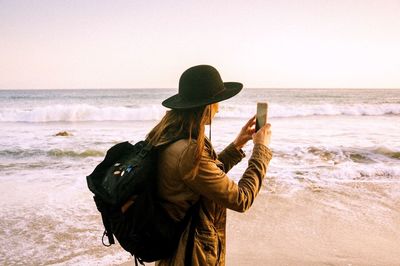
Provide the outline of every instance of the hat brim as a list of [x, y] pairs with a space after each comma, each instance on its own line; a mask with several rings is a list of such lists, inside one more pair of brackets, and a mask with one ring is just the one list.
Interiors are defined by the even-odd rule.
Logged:
[[207, 105], [222, 101], [230, 98], [234, 96], [240, 92], [243, 88], [243, 84], [238, 82], [224, 82], [224, 90], [220, 93], [211, 98], [200, 100], [196, 99], [196, 100], [181, 99], [183, 98], [178, 94], [172, 96], [163, 101], [162, 104], [164, 106], [173, 109], [188, 109]]

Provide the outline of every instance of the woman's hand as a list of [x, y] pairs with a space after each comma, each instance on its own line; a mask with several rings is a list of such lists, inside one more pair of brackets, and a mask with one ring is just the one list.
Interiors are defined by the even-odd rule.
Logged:
[[262, 144], [268, 147], [270, 143], [271, 135], [271, 125], [267, 123], [255, 133], [254, 133], [252, 137], [253, 139], [253, 143], [256, 144]]
[[251, 138], [252, 140], [252, 136], [255, 132], [255, 127], [256, 119], [254, 115], [242, 128], [239, 134], [233, 142], [235, 146], [239, 151]]

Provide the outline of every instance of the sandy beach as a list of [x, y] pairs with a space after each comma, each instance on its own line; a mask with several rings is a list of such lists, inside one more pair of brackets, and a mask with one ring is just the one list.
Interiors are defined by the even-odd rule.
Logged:
[[[269, 191], [259, 195], [251, 209], [245, 213], [228, 212], [226, 265], [383, 265], [400, 265], [400, 211], [393, 206], [400, 206], [399, 199], [390, 205], [385, 203], [384, 192], [388, 188], [400, 191], [400, 183], [383, 184], [359, 183], [350, 183], [345, 185], [347, 191], [342, 187], [338, 190], [324, 188], [312, 189], [294, 192], [290, 195]], [[352, 192], [354, 186], [363, 186], [366, 193], [381, 193], [382, 201], [367, 203]], [[121, 265], [133, 265], [132, 260]]]
[[[322, 191], [316, 192], [302, 191], [293, 197], [287, 197], [280, 195], [260, 195], [253, 207], [248, 213], [242, 214], [229, 212], [229, 216], [227, 240], [227, 265], [400, 265], [400, 215], [399, 211], [383, 205], [371, 203], [371, 205], [355, 200], [345, 202], [348, 195], [341, 195], [343, 202], [342, 209], [328, 205], [338, 191]], [[400, 188], [398, 183], [396, 188]], [[399, 202], [395, 205], [399, 207]]]

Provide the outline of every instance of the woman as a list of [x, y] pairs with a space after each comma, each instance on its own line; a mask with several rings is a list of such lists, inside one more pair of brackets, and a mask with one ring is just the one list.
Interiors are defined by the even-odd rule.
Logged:
[[[217, 155], [212, 147], [210, 140], [205, 137], [205, 125], [210, 125], [214, 116], [218, 111], [218, 102], [229, 98], [237, 94], [242, 88], [242, 84], [235, 82], [223, 82], [217, 70], [209, 65], [199, 65], [188, 69], [182, 75], [179, 82], [179, 93], [164, 101], [163, 105], [171, 109], [148, 135], [147, 139], [153, 146], [173, 142], [162, 149], [159, 156], [158, 173], [158, 191], [163, 206], [169, 215], [176, 221], [181, 221], [189, 211], [194, 212], [191, 220], [181, 236], [177, 250], [171, 258], [159, 261], [155, 265], [225, 265], [225, 245], [226, 208], [241, 212], [249, 209], [260, 189], [267, 167], [272, 155], [268, 147], [271, 133], [269, 123], [255, 133], [255, 117], [251, 118], [242, 129], [237, 137], [230, 145]], [[252, 138], [254, 147], [246, 170], [237, 185], [225, 174], [245, 156], [241, 148]]]

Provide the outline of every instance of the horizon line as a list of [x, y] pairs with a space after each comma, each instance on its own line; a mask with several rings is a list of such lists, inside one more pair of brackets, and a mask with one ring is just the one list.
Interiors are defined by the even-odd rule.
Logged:
[[[6, 91], [21, 90], [19, 91], [28, 90], [135, 90], [158, 89], [162, 90], [163, 89], [167, 90], [174, 89], [179, 89], [176, 87], [144, 87], [146, 88], [140, 87], [102, 87], [98, 88], [90, 87], [85, 88], [0, 88], [0, 91]], [[262, 89], [317, 89], [352, 89], [356, 90], [369, 89], [387, 89], [392, 90], [400, 89], [400, 87], [244, 87], [244, 89], [255, 89], [253, 90]]]

